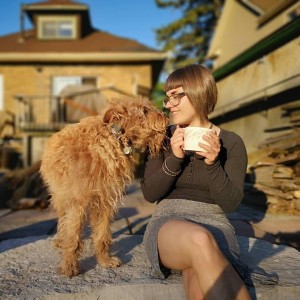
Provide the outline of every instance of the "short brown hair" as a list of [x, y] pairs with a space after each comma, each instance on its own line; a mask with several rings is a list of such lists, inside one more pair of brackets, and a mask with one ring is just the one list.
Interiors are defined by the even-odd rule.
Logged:
[[195, 109], [199, 115], [202, 122], [213, 111], [217, 102], [218, 93], [216, 83], [212, 74], [210, 70], [203, 66], [199, 64], [191, 64], [176, 70], [171, 73], [168, 77], [166, 81], [164, 86], [165, 92], [175, 88], [182, 87], [192, 105]]

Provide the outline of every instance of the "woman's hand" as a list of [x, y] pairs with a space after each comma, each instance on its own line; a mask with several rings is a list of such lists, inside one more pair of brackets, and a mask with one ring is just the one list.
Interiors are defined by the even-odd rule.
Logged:
[[203, 139], [208, 142], [209, 145], [203, 144], [204, 143], [199, 143], [199, 146], [207, 151], [207, 152], [202, 151], [200, 152], [196, 152], [197, 154], [202, 156], [205, 158], [204, 160], [206, 164], [210, 165], [216, 162], [218, 158], [221, 148], [221, 143], [219, 138], [215, 132], [213, 132], [206, 135], [205, 136], [204, 134]]
[[174, 155], [179, 158], [183, 158], [184, 157], [184, 153], [183, 149], [184, 145], [184, 129], [179, 127], [179, 125], [177, 125], [175, 130], [170, 140], [171, 148]]

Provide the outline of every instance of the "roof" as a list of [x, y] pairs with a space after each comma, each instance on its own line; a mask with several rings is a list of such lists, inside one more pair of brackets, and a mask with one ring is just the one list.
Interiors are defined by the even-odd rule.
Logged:
[[[79, 39], [69, 40], [40, 40], [36, 39], [36, 33], [35, 29], [23, 31], [0, 37], [0, 61], [18, 62], [21, 58], [22, 62], [36, 60], [39, 56], [39, 60], [48, 57], [49, 61], [61, 60], [72, 57], [77, 61], [85, 60], [88, 55], [91, 60], [98, 59], [102, 56], [106, 57], [111, 56], [123, 56], [128, 58], [131, 56], [142, 57], [149, 60], [166, 60], [166, 53], [149, 47], [142, 44], [135, 40], [114, 35], [107, 32], [89, 27], [88, 32]], [[46, 1], [22, 5], [22, 9], [27, 15], [33, 19], [36, 14], [50, 10], [52, 14], [60, 13], [64, 10], [71, 11], [78, 10], [82, 16], [88, 17], [88, 13], [89, 9], [87, 5], [75, 1], [67, 0], [50, 0]]]
[[6, 36], [0, 37], [0, 53], [7, 52], [13, 53], [20, 52], [38, 52], [42, 53], [51, 52], [66, 52], [70, 53], [87, 52], [105, 52], [109, 51], [118, 52], [161, 52], [159, 51], [141, 44], [135, 40], [117, 36], [104, 31], [95, 30], [90, 34], [82, 39], [68, 40], [45, 40], [41, 41], [36, 39], [34, 30], [29, 30], [24, 33], [25, 40], [20, 42], [20, 33], [11, 34]]
[[151, 64], [153, 68], [154, 82], [155, 82], [164, 62], [167, 57], [167, 53], [162, 51], [157, 50], [144, 45], [135, 40], [114, 35], [107, 32], [96, 29], [91, 26], [88, 13], [89, 11], [88, 6], [81, 3], [69, 0], [49, 0], [49, 1], [27, 4], [22, 6], [23, 11], [34, 21], [34, 15], [42, 13], [61, 13], [65, 10], [68, 12], [76, 10], [83, 18], [83, 26], [88, 29], [80, 39], [68, 40], [36, 40], [36, 29], [25, 30], [0, 37], [0, 63], [10, 64], [23, 63], [58, 63], [62, 64], [77, 63], [109, 63], [113, 62], [132, 63], [141, 63], [146, 62]]
[[53, 40], [49, 41], [39, 41], [35, 39], [33, 30], [24, 32], [25, 40], [20, 39], [20, 33], [8, 35], [0, 38], [0, 62], [11, 62], [42, 61], [53, 62], [58, 61], [63, 62], [74, 61], [78, 62], [83, 61], [142, 61], [164, 61], [166, 58], [166, 53], [143, 45], [134, 40], [116, 36], [103, 31], [99, 31], [95, 30], [89, 35], [84, 38], [78, 40], [66, 41], [61, 40], [57, 41]]
[[47, 0], [49, 1], [31, 3], [29, 4], [23, 5], [23, 7], [25, 7], [29, 9], [43, 9], [46, 7], [50, 7], [48, 8], [55, 7], [65, 8], [64, 7], [75, 9], [73, 8], [83, 8], [87, 9], [88, 7], [88, 6], [82, 3], [76, 1], [66, 0]]
[[69, 0], [48, 0], [50, 1], [32, 3], [30, 4], [23, 4], [21, 7], [23, 13], [26, 13], [32, 23], [34, 23], [35, 16], [41, 14], [72, 14], [76, 13], [81, 15], [82, 22], [83, 26], [87, 28], [88, 33], [92, 27], [90, 18], [89, 13], [89, 8], [87, 5], [77, 2]]

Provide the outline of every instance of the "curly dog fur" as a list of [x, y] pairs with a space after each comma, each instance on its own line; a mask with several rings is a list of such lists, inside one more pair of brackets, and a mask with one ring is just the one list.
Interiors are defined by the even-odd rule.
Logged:
[[[52, 136], [47, 143], [42, 158], [40, 172], [52, 196], [51, 205], [56, 210], [58, 218], [58, 226], [55, 243], [61, 252], [61, 261], [59, 269], [61, 274], [71, 277], [80, 274], [79, 258], [83, 248], [82, 232], [85, 224], [88, 220], [92, 230], [92, 237], [98, 263], [105, 268], [118, 267], [121, 263], [120, 259], [110, 255], [110, 248], [112, 241], [110, 223], [116, 212], [117, 206], [123, 195], [126, 185], [130, 183], [134, 175], [134, 160], [132, 155], [125, 154], [127, 147], [131, 147], [139, 151], [143, 151], [147, 148], [152, 156], [157, 155], [162, 145], [168, 120], [164, 113], [158, 110], [149, 100], [140, 98], [134, 99], [127, 98], [120, 100], [113, 100], [100, 115], [84, 118], [78, 123], [69, 125]], [[120, 128], [119, 133], [114, 129]]]

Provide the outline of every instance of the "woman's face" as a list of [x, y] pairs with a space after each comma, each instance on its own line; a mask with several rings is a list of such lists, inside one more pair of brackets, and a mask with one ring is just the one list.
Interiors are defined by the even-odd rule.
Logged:
[[[188, 126], [200, 126], [201, 124], [200, 119], [194, 108], [186, 95], [184, 95], [181, 99], [179, 105], [175, 106], [172, 105], [169, 100], [165, 106], [170, 112], [173, 120], [173, 123], [177, 125]], [[182, 87], [178, 87], [180, 88], [173, 89], [166, 92], [167, 97], [172, 99], [172, 96], [184, 92]]]

